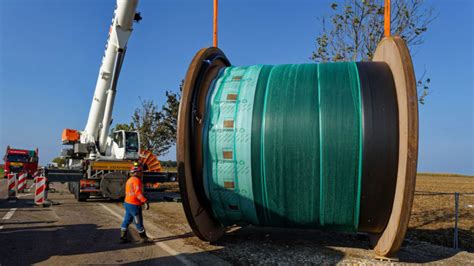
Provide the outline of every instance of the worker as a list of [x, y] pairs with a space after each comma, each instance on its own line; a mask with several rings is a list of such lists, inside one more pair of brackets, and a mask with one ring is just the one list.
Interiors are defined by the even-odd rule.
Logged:
[[139, 163], [135, 162], [132, 166], [130, 170], [130, 174], [128, 179], [126, 183], [126, 195], [124, 203], [125, 214], [121, 228], [121, 235], [120, 239], [122, 243], [128, 242], [127, 236], [128, 230], [128, 226], [133, 222], [134, 222], [142, 243], [149, 242], [149, 238], [147, 237], [143, 223], [142, 206], [143, 204], [146, 210], [150, 209], [149, 208], [149, 204], [143, 194], [143, 189], [142, 180], [143, 172], [142, 168]]

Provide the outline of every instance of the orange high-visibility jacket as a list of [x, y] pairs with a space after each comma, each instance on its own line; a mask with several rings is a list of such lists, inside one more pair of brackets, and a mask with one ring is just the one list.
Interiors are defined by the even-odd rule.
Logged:
[[125, 202], [130, 204], [137, 205], [141, 205], [146, 202], [147, 202], [147, 200], [144, 196], [142, 191], [143, 185], [142, 187], [142, 182], [138, 177], [134, 176], [132, 176], [127, 180], [126, 184], [126, 188], [125, 192], [126, 192]]

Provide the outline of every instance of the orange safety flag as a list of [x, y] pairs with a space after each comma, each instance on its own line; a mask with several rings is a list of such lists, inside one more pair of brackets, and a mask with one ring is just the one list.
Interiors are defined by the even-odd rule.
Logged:
[[138, 177], [134, 176], [132, 176], [127, 180], [126, 185], [126, 193], [125, 202], [130, 204], [137, 205], [141, 205], [147, 201], [143, 194], [143, 186], [142, 182]]

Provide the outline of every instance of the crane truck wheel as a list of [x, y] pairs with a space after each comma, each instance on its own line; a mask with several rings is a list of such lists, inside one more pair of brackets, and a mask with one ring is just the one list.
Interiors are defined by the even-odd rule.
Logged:
[[74, 194], [74, 182], [68, 182], [68, 189], [71, 194]]
[[102, 179], [100, 184], [100, 188], [102, 195], [104, 198], [108, 198], [113, 200], [117, 200], [123, 198], [125, 195], [125, 185], [127, 178], [126, 174], [118, 172], [113, 172], [106, 174]]
[[77, 201], [81, 202], [85, 201], [89, 198], [89, 194], [87, 193], [81, 193], [80, 191], [80, 187], [79, 182], [74, 182], [73, 184], [72, 182], [73, 192], [74, 196]]
[[70, 184], [70, 190], [73, 195], [77, 194], [76, 193], [75, 190], [76, 192], [76, 186], [77, 182], [72, 182], [68, 183]]

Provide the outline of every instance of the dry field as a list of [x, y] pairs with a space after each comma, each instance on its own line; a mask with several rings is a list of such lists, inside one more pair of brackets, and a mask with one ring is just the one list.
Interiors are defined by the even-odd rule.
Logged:
[[[470, 176], [434, 174], [419, 174], [417, 178], [415, 198], [408, 230], [407, 238], [411, 239], [424, 241], [435, 244], [449, 247], [453, 246], [455, 207], [454, 194], [435, 194], [438, 193], [452, 193], [457, 192], [461, 193], [459, 201], [459, 248], [470, 252], [474, 252], [474, 177]], [[470, 195], [462, 193], [472, 193]]]

